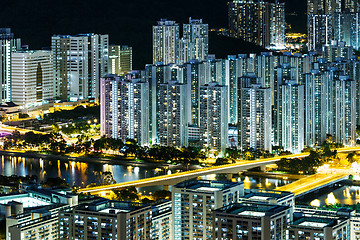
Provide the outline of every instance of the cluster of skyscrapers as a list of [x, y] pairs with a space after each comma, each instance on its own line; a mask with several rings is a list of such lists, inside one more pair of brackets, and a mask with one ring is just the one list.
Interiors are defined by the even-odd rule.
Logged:
[[251, 42], [269, 49], [285, 49], [285, 4], [277, 0], [274, 2], [268, 2], [257, 0], [234, 0], [228, 3], [228, 12], [230, 36], [238, 38], [248, 42]]
[[99, 79], [109, 73], [122, 74], [132, 70], [132, 48], [125, 46], [109, 46], [109, 39], [108, 35], [95, 34], [81, 34], [73, 36], [67, 35], [54, 35], [51, 40], [51, 50], [28, 50], [22, 47], [20, 39], [14, 37], [9, 28], [4, 28], [0, 30], [0, 51], [2, 58], [1, 77], [1, 102], [8, 102], [12, 101], [26, 109], [33, 109], [54, 100], [71, 101], [77, 101], [83, 99], [93, 98], [98, 99], [99, 95]]
[[335, 142], [351, 146], [356, 143], [356, 126], [359, 121], [360, 103], [359, 92], [360, 74], [359, 70], [360, 62], [352, 53], [352, 48], [333, 41], [331, 45], [324, 45], [323, 54], [308, 54], [308, 55], [285, 53], [276, 56], [270, 53], [230, 56], [226, 59], [209, 58], [204, 61], [192, 60], [184, 64], [168, 64], [158, 63], [146, 66], [144, 71], [134, 71], [122, 77], [110, 75], [101, 80], [101, 110], [102, 134], [108, 136], [125, 140], [131, 138], [144, 145], [153, 144], [178, 147], [187, 146], [198, 146], [202, 148], [222, 152], [228, 147], [236, 147], [242, 150], [252, 149], [266, 151], [271, 151], [273, 146], [279, 146], [291, 152], [300, 152], [305, 146], [314, 146], [322, 144], [328, 135], [332, 135]]
[[357, 240], [360, 235], [359, 227], [360, 221], [360, 216], [350, 209], [344, 208], [336, 210], [321, 210], [309, 207], [295, 206], [295, 198], [293, 193], [273, 190], [245, 189], [243, 182], [197, 180], [189, 180], [172, 186], [172, 200], [164, 200], [150, 204], [117, 201], [98, 198], [79, 198], [65, 189], [58, 190], [38, 189], [33, 187], [27, 188], [20, 194], [0, 197], [0, 216], [6, 218], [6, 240], [42, 239], [84, 239], [125, 240], [156, 239], [160, 240], [203, 239], [229, 239], [268, 240], [272, 239], [285, 240], [298, 240], [302, 239], [317, 240]]

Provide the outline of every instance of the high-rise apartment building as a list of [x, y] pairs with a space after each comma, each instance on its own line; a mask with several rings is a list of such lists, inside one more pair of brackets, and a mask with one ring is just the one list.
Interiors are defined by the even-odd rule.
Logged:
[[[170, 64], [165, 65], [159, 62], [152, 65], [146, 65], [145, 70], [145, 81], [149, 83], [149, 116], [150, 114], [149, 121], [149, 136], [151, 144], [159, 144], [159, 117], [160, 112], [159, 111], [160, 97], [159, 92], [160, 88], [160, 84], [164, 84], [170, 81], [176, 81], [181, 78], [182, 72], [181, 68], [176, 65]], [[183, 82], [180, 79], [179, 82]]]
[[109, 69], [109, 74], [115, 74], [121, 76], [127, 73], [132, 71], [132, 47], [131, 47], [124, 45], [123, 46], [117, 45], [110, 45], [109, 48], [109, 64], [108, 71]]
[[99, 99], [99, 92], [100, 78], [108, 74], [109, 42], [108, 35], [92, 34], [80, 34], [75, 36], [65, 35], [56, 35], [52, 37], [52, 45], [54, 72], [54, 97], [63, 100], [76, 101], [80, 99], [93, 98]]
[[211, 82], [211, 83], [204, 85], [200, 87], [200, 141], [203, 148], [207, 148], [212, 151], [215, 150], [222, 155], [227, 147], [228, 143], [228, 87], [226, 86], [220, 85], [216, 82]]
[[335, 142], [340, 143], [347, 146], [354, 146], [356, 142], [356, 102], [353, 101], [356, 99], [356, 82], [352, 80], [347, 76], [340, 76], [333, 82], [332, 91], [332, 111], [333, 125], [329, 132], [333, 135]]
[[159, 93], [159, 130], [158, 128], [159, 135], [159, 139], [160, 145], [167, 146], [178, 147], [182, 147], [187, 146], [186, 133], [185, 131], [187, 123], [186, 120], [186, 115], [187, 111], [184, 109], [189, 106], [185, 104], [187, 97], [187, 92], [184, 84], [179, 83], [175, 81], [170, 81], [167, 83], [160, 84]]
[[239, 99], [238, 117], [239, 147], [243, 150], [250, 150], [248, 149], [271, 151], [272, 147], [271, 146], [272, 141], [271, 137], [272, 121], [271, 92], [271, 88], [262, 88], [261, 85], [252, 84], [244, 87], [238, 86], [239, 91], [238, 95]]
[[203, 23], [202, 19], [195, 19], [189, 18], [189, 23], [183, 25], [183, 31], [182, 46], [180, 49], [180, 55], [184, 55], [183, 60], [184, 63], [195, 59], [200, 61], [208, 59], [209, 42], [208, 29], [208, 24]]
[[12, 60], [11, 64], [12, 74], [12, 101], [17, 104], [22, 106], [27, 109], [42, 105], [47, 101], [53, 99], [53, 74], [52, 55], [51, 51], [19, 51], [12, 54]]
[[355, 12], [345, 13], [341, 12], [343, 13], [335, 13], [333, 19], [334, 22], [333, 27], [333, 39], [339, 42], [345, 42], [347, 46], [351, 46], [355, 49], [359, 49], [360, 47], [360, 14], [359, 12]]
[[330, 44], [332, 39], [333, 23], [333, 15], [329, 14], [308, 14], [308, 47], [309, 51], [322, 51], [322, 46], [325, 44]]
[[345, 46], [345, 42], [343, 42], [331, 41], [331, 44], [323, 46], [323, 54], [325, 59], [329, 62], [335, 62], [338, 60], [337, 59], [341, 58], [344, 60], [348, 60], [352, 58], [353, 54], [353, 47], [349, 47]]
[[174, 21], [170, 21], [166, 19], [160, 19], [157, 26], [153, 26], [153, 64], [160, 62], [164, 64], [174, 63], [178, 63], [179, 57], [179, 43], [180, 39], [179, 32], [179, 25]]
[[229, 31], [231, 36], [269, 48], [283, 49], [285, 44], [285, 4], [278, 1], [272, 3], [260, 1], [246, 0], [234, 0], [228, 3]]
[[270, 19], [269, 23], [270, 27], [269, 33], [270, 35], [270, 44], [269, 48], [277, 50], [278, 49], [285, 49], [285, 3], [282, 3], [278, 1], [275, 1], [275, 3], [270, 3]]
[[1, 102], [8, 102], [12, 100], [11, 92], [12, 92], [11, 85], [12, 87], [11, 78], [12, 78], [11, 73], [11, 68], [12, 54], [17, 51], [21, 49], [21, 41], [19, 38], [15, 38], [13, 33], [11, 33], [11, 28], [0, 28], [0, 58], [1, 56], [0, 71], [0, 94]]
[[324, 72], [320, 72], [317, 70], [312, 70], [311, 73], [306, 74], [305, 79], [305, 122], [305, 145], [311, 147], [316, 145], [321, 144], [326, 140], [328, 125], [329, 119], [328, 121], [329, 114], [331, 110], [329, 107], [329, 103], [331, 96], [328, 91], [331, 87], [332, 77], [331, 73], [328, 71]]
[[280, 103], [278, 107], [277, 118], [277, 135], [278, 139], [275, 139], [275, 142], [282, 146], [285, 151], [289, 151], [291, 152], [298, 153], [302, 151], [304, 147], [304, 85], [299, 85], [294, 81], [287, 81], [280, 86], [279, 95]]
[[100, 111], [101, 135], [125, 141], [128, 139], [133, 139], [141, 145], [147, 145], [149, 142], [148, 127], [149, 116], [148, 111], [148, 83], [142, 81], [138, 78], [134, 79], [125, 79], [116, 75], [109, 75], [104, 78], [101, 78], [100, 101]]
[[213, 218], [212, 211], [221, 207], [238, 202], [239, 197], [244, 196], [244, 187], [243, 183], [235, 183], [228, 181], [189, 180], [178, 184], [172, 187], [172, 201], [173, 235], [171, 239], [179, 240], [184, 239], [213, 239]]

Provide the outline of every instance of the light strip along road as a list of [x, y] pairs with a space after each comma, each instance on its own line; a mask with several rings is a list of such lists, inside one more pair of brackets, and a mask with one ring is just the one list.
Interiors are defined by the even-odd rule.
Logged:
[[[113, 190], [130, 187], [140, 187], [162, 185], [167, 185], [165, 186], [173, 185], [186, 180], [206, 175], [214, 174], [227, 173], [238, 173], [245, 170], [256, 167], [263, 166], [275, 163], [283, 158], [301, 158], [305, 157], [309, 155], [309, 153], [302, 153], [298, 154], [280, 156], [271, 158], [261, 159], [250, 161], [243, 161], [233, 164], [218, 166], [189, 171], [154, 177], [133, 181], [114, 184], [79, 189], [78, 192], [83, 193], [90, 193], [94, 194], [105, 191]], [[343, 152], [360, 151], [360, 147], [354, 147], [352, 148], [345, 148], [337, 149], [338, 152]]]
[[344, 179], [348, 176], [348, 174], [340, 173], [335, 173], [333, 174], [316, 174], [299, 180], [287, 185], [276, 188], [276, 190], [281, 191], [286, 191], [294, 193], [295, 196], [297, 196], [313, 191], [322, 187], [326, 185], [332, 184]]

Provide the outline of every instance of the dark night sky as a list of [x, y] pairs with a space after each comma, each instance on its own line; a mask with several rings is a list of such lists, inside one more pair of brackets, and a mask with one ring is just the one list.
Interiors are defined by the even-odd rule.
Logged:
[[[151, 1], [145, 0], [27, 0], [1, 0], [0, 17], [0, 27], [11, 27], [16, 36], [22, 38], [23, 44], [29, 44], [31, 49], [39, 49], [50, 46], [50, 39], [53, 34], [72, 34], [92, 32], [99, 33], [108, 33], [110, 36], [110, 43], [117, 44], [126, 44], [134, 47], [134, 68], [143, 68], [143, 64], [151, 62], [151, 27], [155, 22], [161, 18], [167, 18], [181, 23], [188, 22], [188, 17], [201, 18], [208, 23], [210, 28], [227, 27], [227, 0], [209, 0], [205, 1], [193, 0], [174, 1], [164, 0]], [[304, 14], [306, 6], [306, 0], [287, 0], [286, 4], [288, 12], [297, 12], [299, 16], [289, 18], [296, 30], [304, 31], [305, 19]]]

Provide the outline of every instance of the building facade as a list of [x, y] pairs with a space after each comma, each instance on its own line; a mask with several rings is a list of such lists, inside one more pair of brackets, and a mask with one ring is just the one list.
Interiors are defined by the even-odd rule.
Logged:
[[121, 45], [110, 45], [109, 48], [109, 64], [108, 71], [109, 69], [109, 74], [115, 74], [121, 76], [127, 73], [132, 71], [132, 57], [133, 59], [132, 47], [130, 47], [125, 45], [119, 46]]
[[244, 188], [243, 183], [237, 183], [217, 181], [197, 180], [193, 180], [180, 183], [172, 187], [172, 199], [173, 203], [172, 207], [173, 228], [173, 235], [171, 239], [179, 240], [182, 239], [213, 239], [213, 220], [212, 211], [216, 209], [238, 201], [238, 198], [244, 195]]
[[179, 57], [179, 43], [180, 39], [179, 30], [179, 25], [174, 21], [170, 21], [166, 19], [160, 19], [157, 26], [153, 26], [153, 64], [160, 62], [164, 64], [174, 63], [178, 63]]
[[124, 142], [128, 139], [133, 139], [141, 145], [148, 145], [149, 142], [148, 127], [149, 116], [148, 111], [148, 83], [140, 81], [142, 79], [127, 79], [114, 75], [109, 75], [106, 77], [101, 79], [100, 100], [100, 111], [101, 135], [104, 136], [123, 140]]
[[67, 35], [56, 35], [52, 37], [52, 45], [54, 76], [54, 97], [58, 99], [65, 100], [75, 101], [83, 99], [92, 98], [98, 99], [100, 92], [100, 78], [108, 74], [109, 46], [109, 39], [108, 35], [92, 34], [81, 34], [73, 36]]
[[12, 87], [11, 78], [12, 80], [11, 68], [12, 54], [17, 51], [21, 49], [21, 41], [19, 38], [15, 38], [13, 33], [11, 33], [11, 28], [0, 28], [0, 45], [1, 67], [0, 65], [1, 72], [0, 72], [1, 102], [9, 102], [13, 99], [11, 95], [12, 93], [11, 85]]
[[53, 76], [52, 53], [49, 51], [19, 51], [12, 54], [12, 98], [13, 102], [27, 109], [41, 105], [53, 99]]
[[211, 83], [204, 85], [200, 87], [200, 141], [203, 148], [218, 152], [221, 156], [227, 147], [228, 143], [228, 90], [227, 86], [220, 85], [216, 82], [211, 82]]

